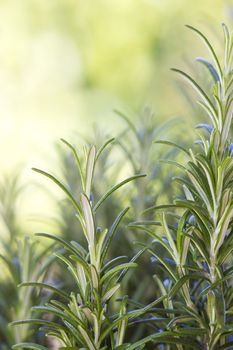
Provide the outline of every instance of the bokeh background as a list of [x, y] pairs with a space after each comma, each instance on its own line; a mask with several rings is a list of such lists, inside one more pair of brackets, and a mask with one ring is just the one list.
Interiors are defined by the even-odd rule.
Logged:
[[182, 67], [193, 64], [192, 60], [196, 50], [198, 56], [204, 51], [200, 42], [183, 26], [187, 23], [197, 26], [215, 38], [215, 45], [221, 37], [221, 22], [231, 20], [231, 2], [222, 0], [120, 0], [116, 1], [102, 0], [0, 0], [0, 90], [1, 146], [0, 159], [2, 172], [14, 170], [17, 164], [23, 162], [32, 165], [52, 151], [50, 145], [61, 137], [68, 137], [75, 132], [88, 133], [94, 123], [111, 130], [113, 122], [115, 128], [118, 122], [112, 112], [114, 108], [139, 112], [146, 103], [155, 111], [157, 118], [166, 118], [176, 115], [187, 115], [187, 106], [177, 90], [174, 77], [168, 69], [173, 66]]
[[[62, 137], [70, 140], [90, 138], [97, 126], [106, 134], [115, 136], [122, 127], [122, 121], [113, 113], [114, 109], [121, 110], [133, 120], [143, 110], [144, 106], [149, 106], [154, 111], [157, 125], [164, 120], [180, 116], [187, 129], [195, 124], [195, 119], [198, 113], [195, 106], [190, 101], [190, 94], [169, 69], [174, 66], [186, 69], [192, 74], [197, 64], [193, 61], [194, 56], [206, 55], [206, 51], [200, 42], [184, 25], [188, 23], [202, 29], [213, 40], [217, 51], [221, 52], [222, 31], [220, 25], [222, 21], [229, 23], [232, 19], [232, 2], [221, 0], [136, 0], [120, 0], [116, 1], [102, 0], [0, 0], [0, 150], [1, 178], [9, 178], [13, 175], [20, 174], [21, 182], [32, 184], [38, 180], [38, 175], [31, 171], [32, 166], [48, 169], [58, 169], [57, 150], [54, 144]], [[46, 218], [51, 209], [51, 202], [39, 188], [32, 185], [24, 199], [17, 208], [20, 218], [25, 213]], [[25, 230], [32, 232], [39, 229], [37, 221], [36, 226], [31, 225], [34, 220], [24, 220]], [[46, 180], [39, 178], [39, 183], [46, 186]]]
[[[53, 169], [57, 169], [57, 151], [54, 145], [61, 137], [71, 140], [82, 135], [88, 138], [96, 127], [115, 137], [123, 122], [112, 112], [115, 108], [124, 112], [132, 119], [143, 110], [144, 106], [149, 106], [154, 111], [157, 124], [169, 118], [180, 116], [187, 124], [187, 128], [195, 123], [194, 119], [196, 115], [195, 107], [190, 104], [189, 96], [184, 87], [169, 69], [171, 67], [180, 67], [192, 72], [196, 64], [192, 58], [206, 53], [201, 43], [184, 25], [188, 23], [198, 27], [208, 33], [209, 37], [213, 39], [217, 50], [221, 50], [221, 21], [231, 22], [232, 14], [231, 1], [217, 0], [120, 0], [116, 1], [102, 0], [0, 0], [0, 7], [0, 153], [1, 175], [5, 177], [21, 173], [22, 182], [34, 182], [39, 178], [31, 170], [31, 166]], [[50, 211], [51, 205], [43, 192], [32, 186], [24, 200], [20, 203], [18, 211], [45, 216]], [[25, 220], [25, 230], [32, 231], [39, 228], [29, 225], [30, 220]]]
[[[192, 73], [196, 64], [192, 58], [206, 53], [201, 43], [184, 25], [188, 23], [201, 28], [213, 39], [217, 50], [221, 51], [221, 31], [220, 22], [231, 21], [232, 11], [230, 2], [221, 0], [197, 0], [193, 1], [177, 0], [120, 0], [116, 1], [102, 0], [9, 0], [0, 2], [0, 139], [1, 149], [0, 154], [1, 174], [10, 178], [12, 174], [21, 173], [25, 182], [37, 181], [38, 177], [31, 170], [31, 166], [53, 169], [57, 168], [57, 151], [54, 144], [62, 137], [72, 140], [82, 135], [89, 139], [96, 127], [115, 137], [123, 122], [112, 112], [116, 108], [129, 115], [132, 120], [147, 104], [154, 112], [158, 124], [166, 119], [179, 116], [189, 125], [194, 125], [196, 113], [194, 106], [189, 103], [189, 96], [184, 87], [168, 68], [175, 66], [183, 68]], [[50, 209], [49, 201], [33, 186], [18, 210], [24, 211], [25, 206], [39, 215], [45, 215]]]
[[[203, 121], [203, 115], [195, 101], [195, 95], [169, 68], [176, 67], [187, 71], [206, 87], [210, 88], [205, 68], [195, 61], [195, 56], [209, 56], [199, 39], [183, 25], [190, 24], [205, 32], [222, 58], [223, 42], [221, 22], [226, 22], [232, 29], [233, 11], [233, 1], [223, 0], [41, 0], [0, 0], [0, 162], [1, 166], [0, 181], [0, 257], [6, 262], [0, 281], [0, 349], [7, 349], [18, 340], [26, 338], [7, 326], [8, 322], [26, 317], [30, 312], [30, 303], [25, 303], [24, 294], [17, 289], [17, 284], [24, 280], [22, 272], [24, 268], [29, 271], [28, 280], [32, 280], [34, 266], [41, 260], [35, 260], [34, 247], [29, 255], [29, 244], [27, 240], [23, 244], [23, 237], [39, 231], [45, 231], [60, 234], [67, 239], [76, 239], [79, 230], [73, 212], [58, 189], [46, 179], [30, 170], [33, 166], [47, 170], [61, 178], [78, 197], [80, 188], [75, 168], [69, 154], [58, 144], [61, 137], [80, 147], [84, 142], [95, 142], [100, 146], [107, 136], [118, 137], [120, 149], [106, 154], [97, 172], [95, 183], [97, 193], [103, 193], [126, 175], [148, 170], [150, 183], [136, 184], [130, 193], [126, 191], [113, 198], [102, 214], [102, 223], [107, 226], [122, 208], [128, 205], [133, 207], [128, 221], [138, 219], [142, 210], [151, 205], [172, 200], [173, 194], [170, 184], [173, 171], [158, 166], [160, 155], [173, 159], [177, 155], [152, 146], [152, 140], [160, 137], [178, 141], [188, 147], [194, 140], [194, 125]], [[147, 285], [151, 285], [151, 276], [155, 272], [153, 264], [147, 258], [144, 262], [145, 269], [131, 283], [129, 290], [136, 291], [135, 300], [142, 300]], [[136, 236], [122, 229], [123, 244], [115, 241], [112, 256], [116, 256], [122, 248], [127, 250], [126, 254], [133, 255], [132, 241]], [[124, 113], [135, 126], [136, 134], [125, 130], [127, 122], [113, 111], [117, 109]], [[148, 288], [145, 303], [155, 291]], [[137, 288], [142, 275], [145, 282], [143, 288]], [[160, 126], [170, 120], [169, 130]], [[127, 149], [123, 158], [119, 150]], [[137, 166], [132, 163], [131, 154]]]

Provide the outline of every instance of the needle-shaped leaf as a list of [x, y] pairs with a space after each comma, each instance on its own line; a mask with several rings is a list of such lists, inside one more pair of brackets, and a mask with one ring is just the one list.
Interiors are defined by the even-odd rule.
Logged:
[[12, 349], [19, 349], [21, 350], [22, 348], [26, 349], [39, 350], [48, 350], [48, 348], [44, 347], [44, 346], [33, 343], [29, 343], [21, 342], [23, 343], [19, 343], [12, 346]]
[[230, 34], [228, 28], [225, 23], [222, 23], [223, 30], [224, 34], [225, 42], [225, 50], [224, 61], [225, 67], [227, 67], [229, 58], [230, 39]]
[[125, 264], [121, 264], [113, 268], [105, 273], [102, 277], [100, 283], [103, 284], [104, 282], [105, 281], [111, 277], [115, 276], [118, 273], [124, 269], [129, 268], [134, 268], [138, 266], [136, 263], [123, 263]]
[[93, 215], [89, 200], [88, 199], [85, 194], [81, 194], [81, 199], [84, 217], [85, 219], [85, 226], [86, 230], [85, 231], [87, 240], [89, 244], [94, 245], [95, 243], [95, 228]]
[[85, 329], [80, 326], [78, 326], [79, 331], [84, 339], [86, 344], [87, 345], [89, 350], [96, 350], [96, 348], [94, 344], [93, 343], [93, 342], [88, 334]]
[[70, 313], [68, 314], [62, 310], [60, 310], [60, 309], [50, 305], [46, 306], [34, 306], [32, 309], [32, 311], [35, 311], [41, 313], [48, 313], [58, 317], [62, 320], [66, 320], [65, 319], [69, 320], [73, 323], [76, 324], [76, 322], [81, 323], [77, 317], [75, 317]]
[[[149, 342], [158, 343], [177, 344], [184, 345], [188, 345], [190, 349], [195, 349], [195, 350], [199, 349], [201, 350], [201, 347], [197, 344], [187, 340], [183, 340], [182, 337], [185, 337], [185, 335], [181, 333], [165, 331], [160, 333], [156, 333], [150, 336], [144, 338], [131, 345], [126, 349], [129, 350], [134, 350], [138, 348], [138, 346], [140, 346], [148, 343]], [[177, 338], [180, 336], [181, 338]]]
[[196, 60], [197, 61], [203, 64], [209, 71], [215, 82], [216, 83], [221, 80], [220, 79], [219, 76], [216, 70], [212, 64], [206, 59], [202, 57], [197, 57]]
[[28, 319], [24, 320], [14, 321], [9, 324], [10, 326], [14, 326], [26, 324], [37, 325], [46, 325], [52, 328], [53, 330], [53, 328], [61, 330], [65, 330], [64, 326], [63, 326], [60, 324], [50, 321], [43, 319]]
[[188, 151], [183, 147], [173, 142], [165, 140], [157, 140], [155, 141], [154, 142], [154, 143], [159, 144], [164, 144], [178, 149], [182, 151], [187, 155], [190, 156]]
[[70, 244], [62, 238], [48, 233], [36, 233], [35, 235], [39, 237], [43, 237], [51, 239], [60, 244], [70, 252], [74, 254], [79, 254], [79, 253], [75, 247]]
[[139, 175], [135, 175], [124, 180], [118, 184], [114, 186], [101, 197], [95, 205], [93, 209], [95, 212], [111, 194], [121, 187], [129, 182], [130, 182], [137, 179], [142, 178], [146, 176], [146, 174], [137, 174]]
[[45, 283], [39, 282], [27, 282], [19, 284], [19, 287], [25, 287], [29, 286], [36, 287], [43, 289], [47, 289], [54, 293], [58, 294], [59, 295], [64, 298], [69, 300], [70, 299], [69, 295], [65, 292], [51, 285]]
[[201, 87], [197, 84], [195, 80], [186, 73], [178, 69], [172, 68], [172, 71], [177, 72], [189, 82], [197, 92], [206, 104], [207, 106], [210, 110], [213, 116], [212, 122], [214, 123], [212, 124], [216, 124], [217, 121], [218, 123], [217, 113], [215, 108], [213, 104], [210, 99]]
[[115, 138], [112, 138], [108, 139], [98, 151], [97, 151], [95, 159], [95, 162], [97, 162], [99, 158], [108, 145], [112, 144], [115, 140]]
[[111, 243], [113, 239], [117, 229], [124, 216], [125, 216], [129, 209], [129, 207], [123, 209], [117, 217], [113, 223], [110, 228], [107, 236], [105, 241], [103, 245], [103, 248], [101, 260], [104, 262], [104, 260], [105, 258]]
[[121, 285], [120, 284], [119, 282], [118, 284], [117, 284], [110, 289], [103, 295], [102, 299], [102, 303], [106, 303], [119, 289]]
[[85, 193], [88, 198], [89, 199], [90, 199], [91, 189], [93, 176], [95, 164], [96, 156], [96, 150], [95, 146], [92, 146], [89, 151], [87, 159], [86, 171], [85, 186]]
[[221, 66], [218, 59], [216, 54], [212, 46], [206, 36], [200, 31], [192, 26], [188, 25], [185, 26], [187, 27], [196, 33], [201, 39], [207, 47], [212, 57], [216, 67], [218, 74], [219, 78], [222, 79], [222, 71]]
[[68, 197], [79, 214], [81, 212], [80, 208], [78, 204], [71, 193], [70, 192], [65, 186], [62, 182], [61, 182], [54, 176], [40, 169], [34, 168], [31, 169], [47, 177], [54, 182], [57, 186], [61, 188], [62, 190]]
[[78, 168], [82, 184], [83, 190], [85, 186], [85, 184], [84, 177], [82, 168], [80, 159], [74, 146], [73, 147], [70, 143], [63, 139], [60, 140], [72, 151], [72, 152], [76, 161]]

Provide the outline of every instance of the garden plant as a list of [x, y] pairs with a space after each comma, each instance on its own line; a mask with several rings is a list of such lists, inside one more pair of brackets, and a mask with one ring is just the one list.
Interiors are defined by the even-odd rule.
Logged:
[[[114, 237], [128, 215], [129, 207], [122, 208], [108, 228], [103, 227], [100, 219], [103, 206], [111, 206], [110, 198], [118, 191], [122, 191], [134, 182], [140, 184], [145, 174], [136, 174], [112, 186], [101, 197], [94, 192], [95, 172], [98, 163], [105, 155], [114, 139], [109, 139], [98, 150], [92, 145], [84, 146], [83, 155], [72, 145], [63, 139], [63, 143], [72, 154], [76, 163], [73, 173], [79, 172], [79, 193], [75, 192], [51, 174], [39, 169], [34, 170], [50, 179], [64, 192], [74, 208], [77, 221], [77, 236], [83, 235], [83, 241], [74, 238], [70, 240], [48, 233], [38, 233], [37, 237], [54, 242], [54, 256], [68, 268], [62, 274], [70, 274], [74, 282], [71, 288], [59, 288], [42, 280], [23, 281], [19, 287], [23, 290], [46, 289], [51, 292], [50, 301], [31, 307], [32, 317], [12, 322], [11, 327], [19, 327], [31, 325], [32, 329], [38, 325], [48, 338], [57, 338], [60, 349], [75, 350], [81, 349], [102, 350], [113, 349], [118, 350], [149, 349], [186, 350], [193, 349], [216, 350], [233, 349], [233, 270], [232, 266], [233, 240], [233, 146], [231, 142], [232, 132], [233, 71], [232, 67], [233, 49], [233, 36], [224, 24], [225, 49], [222, 61], [218, 56], [206, 36], [198, 29], [188, 26], [204, 43], [210, 55], [210, 60], [200, 58], [196, 59], [206, 67], [212, 81], [207, 92], [188, 74], [178, 69], [173, 69], [193, 87], [200, 99], [198, 102], [203, 112], [203, 118], [197, 126], [198, 139], [193, 146], [187, 147], [165, 140], [155, 140], [154, 148], [160, 145], [177, 149], [184, 154], [185, 159], [182, 163], [172, 160], [168, 162], [179, 168], [179, 175], [173, 178], [181, 189], [172, 204], [153, 205], [145, 209], [144, 197], [139, 205], [137, 196], [136, 216], [128, 226], [121, 229], [121, 235], [133, 231], [137, 236], [136, 249], [129, 252], [128, 256], [110, 256], [109, 251], [114, 241]], [[154, 283], [154, 297], [146, 303], [132, 297], [122, 286], [122, 280], [143, 262], [146, 256], [150, 262]], [[13, 349], [47, 350], [49, 345], [23, 341], [14, 345]], [[143, 197], [147, 188], [138, 186], [139, 191]], [[144, 327], [144, 332], [138, 332], [139, 327]], [[133, 332], [135, 336], [133, 343], [130, 337]], [[138, 285], [144, 282], [141, 275]], [[153, 183], [149, 188], [153, 191]], [[134, 158], [133, 152], [129, 157]]]
[[[183, 186], [184, 197], [178, 198], [170, 205], [153, 206], [145, 211], [163, 211], [161, 220], [162, 230], [162, 235], [151, 228], [154, 223], [137, 223], [138, 228], [144, 228], [153, 238], [153, 245], [161, 244], [170, 259], [163, 259], [156, 249], [149, 248], [150, 252], [169, 274], [165, 284], [158, 276], [155, 277], [161, 289], [161, 293], [166, 296], [164, 304], [168, 310], [170, 320], [165, 327], [173, 332], [176, 339], [189, 338], [189, 347], [204, 349], [231, 349], [233, 345], [231, 335], [233, 330], [232, 315], [232, 254], [233, 248], [232, 241], [233, 207], [232, 196], [233, 166], [231, 137], [232, 119], [232, 69], [233, 41], [227, 27], [223, 25], [225, 37], [225, 48], [224, 61], [222, 65], [207, 38], [198, 30], [190, 26], [187, 26], [200, 37], [207, 47], [211, 55], [212, 62], [202, 58], [197, 59], [209, 69], [213, 80], [212, 89], [208, 95], [189, 75], [178, 69], [172, 69], [183, 77], [194, 87], [201, 99], [199, 103], [209, 118], [209, 123], [202, 123], [197, 125], [197, 129], [203, 129], [206, 135], [200, 134], [195, 148], [185, 149], [178, 146], [187, 156], [187, 161], [185, 165], [177, 164], [182, 170], [183, 176], [175, 179]], [[165, 213], [167, 209], [172, 210], [172, 215], [177, 214], [170, 224]], [[186, 347], [179, 344], [178, 348], [182, 349]], [[159, 141], [168, 145], [168, 142]]]
[[1, 309], [0, 320], [0, 350], [8, 350], [14, 343], [22, 341], [24, 339], [40, 339], [40, 333], [32, 331], [30, 325], [16, 328], [8, 327], [8, 323], [21, 318], [27, 318], [32, 316], [31, 310], [31, 306], [45, 297], [34, 293], [33, 288], [28, 288], [26, 292], [22, 289], [16, 287], [21, 283], [33, 280], [43, 280], [50, 273], [49, 266], [54, 257], [48, 258], [46, 255], [50, 248], [49, 245], [45, 250], [44, 248], [39, 252], [37, 249], [37, 242], [35, 238], [27, 236], [23, 237], [23, 229], [20, 224], [18, 209], [21, 201], [24, 197], [25, 188], [21, 183], [21, 179], [17, 176], [3, 179], [1, 184], [0, 199], [1, 221], [4, 230], [5, 236], [1, 241], [2, 252], [0, 258], [2, 269], [0, 296], [0, 305]]

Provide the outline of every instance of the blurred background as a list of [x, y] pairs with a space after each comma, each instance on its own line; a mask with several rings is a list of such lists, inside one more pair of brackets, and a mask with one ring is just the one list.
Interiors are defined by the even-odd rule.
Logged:
[[[131, 119], [142, 111], [145, 105], [150, 106], [154, 113], [158, 124], [166, 119], [176, 116], [182, 117], [188, 124], [193, 123], [194, 111], [184, 90], [180, 93], [180, 83], [168, 68], [175, 66], [192, 71], [194, 65], [193, 58], [195, 54], [199, 56], [206, 52], [199, 40], [183, 26], [188, 23], [202, 29], [213, 39], [216, 47], [222, 38], [220, 25], [221, 21], [230, 22], [232, 16], [231, 1], [217, 0], [197, 0], [193, 1], [177, 0], [120, 0], [116, 1], [102, 0], [95, 1], [87, 0], [0, 0], [0, 7], [0, 139], [1, 149], [0, 154], [1, 174], [8, 176], [19, 171], [19, 165], [23, 171], [23, 178], [27, 181], [36, 181], [38, 177], [31, 172], [31, 166], [56, 168], [56, 151], [53, 145], [62, 137], [70, 140], [81, 134], [87, 136], [92, 134], [96, 124], [107, 133], [116, 136], [117, 130], [122, 127], [122, 122], [112, 111], [116, 108], [129, 115]], [[45, 212], [47, 208], [44, 199], [33, 198], [33, 209]], [[27, 205], [31, 208], [31, 202]]]
[[[111, 205], [102, 215], [102, 222], [107, 225], [118, 211], [128, 204], [132, 206], [131, 220], [139, 219], [141, 210], [158, 202], [169, 202], [173, 197], [170, 181], [174, 171], [162, 170], [157, 161], [163, 153], [167, 159], [177, 156], [159, 148], [151, 148], [152, 141], [157, 138], [176, 140], [187, 145], [192, 143], [194, 125], [204, 120], [203, 116], [195, 102], [194, 93], [170, 71], [171, 67], [181, 68], [197, 78], [205, 87], [209, 86], [205, 69], [193, 60], [197, 56], [209, 56], [202, 44], [184, 25], [191, 24], [206, 33], [218, 53], [222, 56], [223, 42], [221, 22], [231, 24], [233, 17], [233, 2], [221, 0], [116, 0], [0, 0], [0, 162], [1, 166], [0, 183], [0, 253], [8, 266], [2, 277], [3, 284], [1, 299], [5, 311], [0, 316], [0, 334], [6, 334], [7, 322], [28, 315], [30, 304], [20, 309], [24, 295], [19, 295], [15, 281], [22, 282], [22, 266], [30, 266], [30, 259], [24, 262], [24, 251], [28, 251], [29, 244], [26, 240], [19, 256], [18, 238], [43, 230], [62, 234], [66, 238], [74, 238], [77, 232], [74, 214], [63, 200], [64, 196], [46, 179], [30, 170], [33, 166], [48, 170], [57, 175], [78, 195], [79, 187], [70, 155], [58, 143], [61, 137], [80, 147], [84, 142], [102, 144], [106, 137], [118, 137], [118, 151], [112, 151], [105, 157], [97, 170], [96, 193], [102, 193], [115, 184], [122, 175], [120, 168], [124, 169], [123, 173], [148, 172], [151, 184], [136, 185], [132, 191], [112, 199]], [[1, 349], [6, 349], [18, 339], [24, 339], [26, 335], [17, 336], [10, 330]], [[9, 313], [12, 304], [7, 306], [9, 291], [14, 291], [17, 312]], [[120, 111], [130, 119], [114, 114], [115, 109]], [[127, 239], [130, 246], [133, 237], [129, 235]], [[163, 122], [171, 124], [166, 128]], [[28, 277], [34, 276], [32, 270]], [[136, 126], [132, 130], [131, 122]], [[135, 163], [131, 158], [133, 153]]]
[[1, 146], [0, 159], [2, 171], [15, 171], [16, 164], [23, 163], [30, 166], [39, 164], [45, 158], [52, 156], [51, 144], [62, 136], [68, 138], [76, 132], [87, 134], [93, 131], [93, 122], [112, 133], [120, 123], [111, 111], [115, 108], [125, 111], [140, 112], [144, 105], [149, 105], [154, 111], [157, 118], [162, 120], [177, 115], [189, 118], [186, 102], [177, 89], [174, 76], [168, 69], [173, 66], [182, 67], [192, 65], [195, 50], [199, 56], [205, 51], [197, 38], [183, 26], [187, 23], [200, 28], [214, 38], [216, 46], [221, 35], [221, 22], [230, 20], [232, 13], [230, 8], [231, 2], [222, 0], [197, 0], [193, 1], [177, 0], [120, 0], [116, 1], [102, 0], [95, 1], [87, 0], [0, 0], [0, 90]]

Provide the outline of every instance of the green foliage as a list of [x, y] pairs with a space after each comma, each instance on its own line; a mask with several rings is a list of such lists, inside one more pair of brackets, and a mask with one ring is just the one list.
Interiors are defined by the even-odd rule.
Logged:
[[[116, 121], [121, 118], [123, 129], [113, 141], [110, 137], [111, 142], [103, 156], [99, 157], [95, 167], [95, 176], [92, 186], [92, 196], [98, 199], [107, 187], [112, 188], [112, 183], [119, 183], [124, 173], [148, 173], [147, 177], [134, 181], [123, 189], [115, 192], [103, 202], [98, 210], [98, 220], [102, 227], [110, 227], [115, 218], [127, 205], [130, 209], [125, 217], [124, 222], [139, 220], [144, 209], [162, 200], [170, 200], [173, 196], [173, 191], [168, 188], [172, 175], [172, 166], [168, 164], [164, 170], [158, 158], [163, 155], [163, 161], [172, 156], [177, 158], [176, 150], [169, 148], [164, 156], [162, 146], [153, 144], [155, 137], [171, 137], [177, 140], [179, 132], [175, 127], [178, 123], [177, 119], [166, 122], [161, 125], [149, 108], [145, 108], [135, 121], [121, 112], [116, 111]], [[122, 281], [121, 288], [122, 294], [130, 295], [130, 298], [143, 304], [149, 303], [154, 296], [154, 282], [152, 276], [152, 267], [148, 256], [142, 255], [137, 270], [130, 271]], [[86, 244], [83, 235], [76, 235], [82, 229], [76, 218], [74, 208], [67, 199], [58, 202], [59, 213], [57, 217], [62, 237], [67, 241], [76, 240], [80, 244]], [[69, 151], [59, 143], [58, 148], [60, 165], [63, 181], [78, 200], [78, 195], [82, 190], [81, 185], [82, 181], [78, 176], [75, 163], [74, 148], [69, 146]], [[114, 235], [108, 250], [108, 259], [112, 259], [117, 256], [134, 255], [139, 251], [135, 242], [138, 238], [133, 230], [125, 230], [124, 226], [120, 225], [117, 235]], [[89, 144], [96, 144], [101, 149], [101, 141], [106, 138], [103, 131], [96, 128], [94, 136], [89, 135], [87, 140]], [[145, 326], [137, 324], [137, 333], [131, 328], [128, 333], [128, 340], [133, 342], [139, 335], [145, 333]], [[66, 278], [64, 288], [75, 288], [72, 278]], [[149, 242], [146, 234], [141, 232], [140, 241]], [[79, 164], [85, 162], [84, 157], [79, 153]], [[144, 283], [137, 283], [143, 279]]]
[[1, 276], [0, 301], [1, 314], [0, 315], [0, 349], [8, 349], [16, 342], [27, 340], [33, 336], [29, 326], [16, 328], [8, 327], [8, 323], [22, 318], [26, 318], [32, 316], [31, 308], [32, 304], [38, 300], [39, 295], [34, 293], [32, 287], [25, 290], [17, 288], [17, 285], [28, 282], [32, 280], [43, 280], [49, 270], [49, 265], [52, 259], [44, 259], [49, 248], [47, 248], [39, 253], [37, 249], [37, 241], [26, 236], [22, 240], [22, 229], [19, 224], [18, 211], [18, 205], [22, 195], [23, 188], [18, 177], [13, 178], [5, 178], [1, 185], [1, 191], [0, 200], [2, 228], [6, 233], [4, 238], [1, 242], [2, 254], [0, 254], [0, 260], [2, 272]]
[[[13, 321], [12, 325], [17, 327], [39, 326], [49, 339], [58, 339], [60, 349], [127, 350], [148, 348], [188, 350], [193, 349], [220, 350], [232, 348], [233, 323], [232, 319], [233, 301], [232, 257], [233, 247], [233, 181], [233, 147], [231, 142], [232, 112], [232, 80], [233, 36], [223, 24], [225, 40], [224, 62], [222, 63], [209, 41], [198, 29], [188, 26], [204, 43], [211, 55], [211, 61], [199, 57], [198, 61], [206, 67], [212, 78], [212, 87], [208, 93], [189, 74], [174, 68], [195, 90], [200, 98], [199, 103], [211, 123], [197, 124], [200, 139], [192, 149], [165, 139], [155, 141], [157, 145], [169, 146], [183, 152], [186, 162], [170, 161], [167, 153], [164, 161], [177, 167], [180, 175], [174, 178], [182, 190], [182, 194], [177, 196], [172, 204], [153, 203], [155, 177], [150, 165], [149, 155], [153, 138], [158, 136], [153, 128], [144, 128], [142, 133], [124, 114], [119, 113], [127, 124], [134, 140], [132, 149], [124, 142], [125, 132], [118, 138], [117, 142], [135, 173], [146, 171], [153, 174], [146, 186], [141, 174], [132, 176], [116, 184], [100, 195], [96, 183], [102, 182], [110, 184], [103, 171], [108, 167], [106, 150], [114, 140], [110, 139], [97, 151], [95, 146], [84, 147], [83, 156], [68, 141], [62, 140], [72, 154], [75, 165], [70, 174], [66, 172], [65, 183], [52, 174], [39, 169], [33, 169], [53, 181], [63, 192], [71, 204], [77, 220], [77, 230], [71, 239], [47, 233], [37, 233], [38, 237], [46, 238], [59, 246], [59, 250], [53, 249], [57, 260], [66, 267], [73, 282], [69, 287], [59, 288], [53, 283], [39, 279], [35, 274], [22, 279], [20, 287], [30, 291], [46, 289], [53, 295], [48, 302], [33, 306], [31, 310], [32, 316], [23, 315], [21, 320]], [[112, 256], [111, 247], [115, 244], [114, 237], [129, 209], [121, 207], [124, 201], [110, 201], [118, 190], [131, 182], [136, 193], [130, 203], [134, 208], [132, 223], [123, 231], [126, 235], [131, 228], [138, 232], [144, 232], [147, 237], [141, 235], [138, 244], [140, 250], [130, 248], [131, 258], [120, 254]], [[124, 294], [125, 287], [122, 282], [128, 270], [136, 267], [139, 262], [154, 271], [154, 300], [148, 303]], [[40, 344], [22, 338], [12, 347], [39, 350], [48, 349], [48, 343]], [[116, 203], [119, 214], [113, 219], [102, 220], [103, 216], [107, 216], [106, 208]], [[146, 250], [152, 258], [149, 264], [143, 261]], [[169, 190], [166, 184], [158, 188], [166, 194]], [[79, 178], [78, 190], [74, 185], [77, 173]], [[141, 330], [132, 338], [131, 329]], [[97, 167], [99, 163], [103, 165], [98, 177]], [[140, 285], [144, 283], [140, 276]]]
[[[127, 297], [124, 297], [119, 305], [118, 312], [112, 315], [109, 314], [109, 304], [111, 299], [120, 289], [122, 279], [128, 270], [137, 266], [135, 262], [140, 253], [127, 262], [127, 257], [120, 256], [110, 260], [106, 259], [111, 241], [119, 224], [127, 212], [128, 208], [121, 211], [109, 229], [101, 229], [97, 224], [97, 213], [102, 204], [114, 192], [129, 182], [145, 175], [135, 175], [117, 184], [95, 201], [92, 192], [92, 185], [96, 163], [104, 150], [112, 140], [106, 142], [98, 152], [94, 145], [84, 149], [85, 157], [85, 165], [81, 164], [78, 153], [67, 141], [62, 140], [72, 151], [75, 158], [82, 185], [82, 190], [78, 202], [67, 187], [54, 176], [42, 170], [33, 169], [55, 182], [68, 197], [76, 212], [76, 216], [81, 226], [86, 244], [81, 245], [75, 241], [68, 242], [58, 237], [43, 232], [36, 235], [51, 239], [59, 244], [64, 248], [64, 252], [55, 253], [56, 257], [67, 266], [68, 270], [75, 282], [75, 289], [68, 294], [58, 290], [54, 286], [33, 282], [20, 285], [43, 288], [48, 288], [55, 294], [61, 296], [62, 300], [52, 300], [44, 305], [35, 306], [31, 310], [37, 313], [47, 313], [59, 318], [60, 322], [48, 321], [41, 319], [31, 319], [13, 322], [12, 325], [27, 324], [40, 324], [48, 336], [57, 338], [63, 347], [70, 348], [107, 349], [105, 348], [119, 349], [123, 344], [129, 316], [126, 311]], [[34, 349], [41, 348], [34, 344], [16, 344], [15, 348], [24, 346]]]
[[[231, 336], [233, 332], [232, 313], [232, 256], [233, 220], [232, 182], [233, 168], [232, 145], [230, 141], [232, 120], [232, 70], [233, 38], [224, 24], [223, 26], [225, 37], [225, 55], [222, 67], [213, 48], [206, 37], [198, 29], [188, 26], [194, 32], [203, 40], [211, 55], [212, 63], [205, 59], [201, 59], [213, 76], [213, 87], [211, 93], [207, 94], [194, 79], [180, 70], [174, 69], [192, 85], [201, 98], [200, 104], [207, 114], [210, 120], [210, 124], [198, 124], [198, 128], [205, 129], [205, 134], [200, 134], [200, 140], [196, 149], [184, 150], [187, 156], [187, 164], [181, 166], [184, 175], [179, 180], [183, 187], [183, 197], [175, 199], [174, 204], [157, 207], [152, 207], [146, 211], [163, 210], [161, 225], [163, 229], [162, 237], [150, 227], [145, 229], [153, 238], [153, 245], [161, 245], [170, 259], [164, 259], [157, 249], [148, 248], [149, 252], [154, 256], [167, 272], [169, 280], [165, 286], [160, 277], [155, 276], [162, 293], [166, 295], [167, 299], [166, 304], [175, 311], [169, 315], [170, 319], [165, 328], [173, 333], [174, 338], [179, 339], [186, 335], [197, 348], [212, 350], [232, 348]], [[168, 225], [168, 216], [164, 212], [167, 208], [177, 210], [179, 214], [178, 218], [172, 225]], [[190, 348], [180, 343], [177, 349], [186, 349]], [[137, 228], [145, 227], [143, 223]]]

